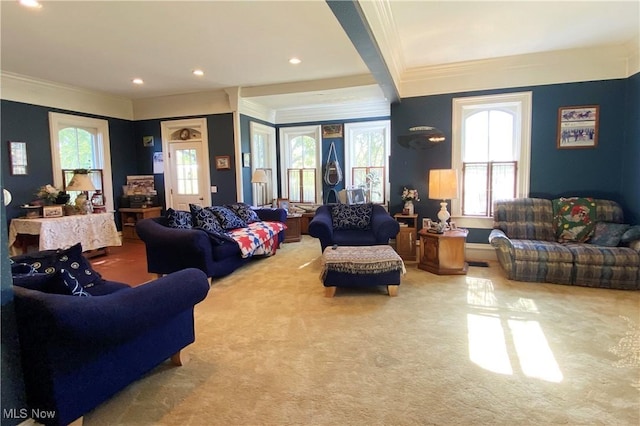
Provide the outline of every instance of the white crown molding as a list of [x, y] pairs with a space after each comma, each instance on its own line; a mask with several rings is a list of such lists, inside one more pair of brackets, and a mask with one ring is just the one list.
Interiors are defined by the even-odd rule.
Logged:
[[275, 123], [276, 115], [275, 111], [264, 106], [256, 102], [247, 99], [241, 98], [239, 101], [239, 112], [244, 115], [245, 115], [271, 123]]
[[630, 76], [630, 45], [613, 46], [583, 49], [576, 49], [492, 59], [410, 69], [405, 72], [399, 88], [402, 98], [469, 91], [553, 84], [626, 78]]
[[227, 92], [223, 90], [212, 91], [166, 96], [133, 100], [134, 120], [165, 118], [211, 114], [215, 114], [228, 113], [234, 111], [231, 107]]
[[390, 117], [390, 104], [386, 101], [382, 100], [380, 101], [369, 101], [358, 103], [349, 103], [318, 105], [288, 109], [281, 109], [276, 111], [276, 120], [274, 124], [284, 124], [338, 120], [356, 119], [378, 117]]
[[311, 92], [318, 91], [356, 87], [361, 86], [376, 85], [377, 83], [371, 74], [357, 75], [326, 79], [313, 80], [258, 86], [246, 87], [242, 87], [241, 96], [245, 98], [286, 94]]
[[63, 84], [37, 79], [8, 72], [0, 72], [0, 99], [14, 101], [29, 104], [57, 108], [70, 111], [79, 112], [129, 120], [133, 119], [133, 106], [131, 100], [124, 98]]

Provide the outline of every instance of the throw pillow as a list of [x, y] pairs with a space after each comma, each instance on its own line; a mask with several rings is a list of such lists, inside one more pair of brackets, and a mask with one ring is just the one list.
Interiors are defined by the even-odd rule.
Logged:
[[226, 206], [236, 213], [237, 216], [241, 219], [247, 224], [260, 221], [260, 219], [255, 211], [248, 205], [244, 203], [235, 203]]
[[18, 263], [26, 263], [32, 266], [37, 273], [54, 274], [65, 268], [69, 273], [75, 277], [83, 288], [88, 288], [103, 283], [104, 281], [99, 273], [93, 270], [89, 261], [83, 256], [81, 242], [67, 249], [49, 250], [21, 255], [12, 258], [13, 262]]
[[70, 295], [69, 289], [63, 284], [59, 273], [52, 274], [42, 273], [34, 273], [30, 274], [21, 274], [12, 276], [13, 281], [13, 285], [19, 286], [27, 289], [34, 290], [46, 293], [61, 294]]
[[92, 296], [86, 292], [75, 277], [70, 272], [63, 268], [60, 271], [61, 277], [62, 275], [63, 282], [73, 296], [87, 297]]
[[220, 223], [221, 226], [226, 230], [241, 228], [247, 227], [247, 223], [242, 219], [232, 210], [226, 207], [222, 206], [212, 206], [208, 207], [215, 215]]
[[184, 229], [190, 229], [193, 227], [193, 223], [192, 216], [191, 212], [176, 210], [169, 208], [166, 213], [166, 216], [168, 220], [168, 223], [171, 228]]
[[630, 225], [626, 224], [622, 224], [601, 222], [596, 222], [595, 229], [593, 236], [589, 242], [590, 243], [596, 245], [610, 247], [615, 247], [619, 245], [622, 235], [629, 229]]
[[636, 240], [640, 240], [640, 225], [635, 225], [637, 226], [632, 226], [626, 231], [624, 233], [621, 238], [621, 242], [627, 244]]
[[577, 242], [581, 243], [587, 241], [592, 234], [595, 227], [596, 211], [596, 204], [593, 198], [583, 198], [574, 197], [570, 198], [562, 198], [553, 200], [554, 222], [556, 233], [557, 242]]
[[191, 204], [189, 205], [192, 216], [193, 214], [194, 227], [204, 230], [208, 232], [223, 233], [224, 229], [219, 222], [217, 218], [212, 211], [208, 208], [204, 208], [197, 205]]
[[370, 229], [371, 224], [372, 210], [373, 208], [371, 203], [366, 204], [351, 205], [341, 204], [337, 204], [333, 206], [331, 212], [333, 230], [347, 230], [354, 229], [365, 230]]

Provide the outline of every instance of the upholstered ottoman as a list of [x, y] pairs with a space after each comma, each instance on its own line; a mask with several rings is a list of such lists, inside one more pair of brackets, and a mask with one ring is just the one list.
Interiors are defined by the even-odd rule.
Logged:
[[321, 279], [325, 288], [325, 297], [331, 297], [335, 295], [336, 287], [358, 287], [387, 286], [389, 296], [397, 296], [398, 288], [401, 278], [401, 274], [405, 273], [404, 263], [398, 254], [389, 245], [376, 245], [374, 246], [346, 246], [328, 247], [324, 250], [322, 258], [323, 268]]

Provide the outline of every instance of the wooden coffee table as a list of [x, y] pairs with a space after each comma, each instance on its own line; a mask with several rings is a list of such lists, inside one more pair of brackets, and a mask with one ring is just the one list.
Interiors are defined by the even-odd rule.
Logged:
[[387, 287], [389, 296], [397, 296], [401, 275], [406, 272], [403, 261], [393, 248], [387, 245], [378, 245], [374, 246], [339, 246], [335, 248], [327, 247], [324, 251], [322, 256], [323, 270], [321, 277], [325, 290], [325, 297], [333, 297], [337, 287], [369, 287], [383, 285]]

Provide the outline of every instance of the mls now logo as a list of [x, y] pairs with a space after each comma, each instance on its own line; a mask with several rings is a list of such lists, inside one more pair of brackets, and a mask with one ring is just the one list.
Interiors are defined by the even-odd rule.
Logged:
[[12, 408], [8, 409], [3, 409], [3, 418], [18, 419], [25, 419], [29, 418], [40, 419], [51, 419], [55, 417], [55, 410], [50, 410], [32, 409], [30, 410], [26, 408]]

